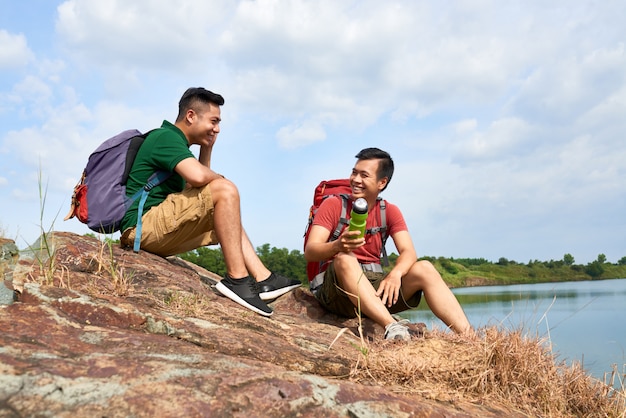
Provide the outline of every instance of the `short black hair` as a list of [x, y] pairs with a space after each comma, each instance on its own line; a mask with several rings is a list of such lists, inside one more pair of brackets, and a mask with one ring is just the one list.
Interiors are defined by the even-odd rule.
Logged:
[[393, 175], [394, 171], [394, 163], [389, 153], [378, 148], [370, 148], [362, 149], [355, 157], [359, 160], [366, 160], [379, 159], [379, 165], [377, 175], [377, 180], [380, 180], [385, 177], [387, 178], [387, 183], [381, 191], [385, 189], [388, 185]]
[[179, 111], [177, 121], [182, 120], [184, 117], [188, 109], [194, 109], [194, 107], [199, 102], [205, 104], [213, 104], [221, 107], [224, 103], [224, 98], [220, 95], [212, 92], [202, 87], [193, 87], [186, 90], [183, 94], [179, 102]]

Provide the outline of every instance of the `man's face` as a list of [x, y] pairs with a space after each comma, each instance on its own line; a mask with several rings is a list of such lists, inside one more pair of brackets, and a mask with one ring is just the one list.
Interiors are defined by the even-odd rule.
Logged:
[[370, 200], [375, 199], [383, 188], [387, 181], [387, 179], [385, 178], [378, 180], [377, 176], [380, 160], [376, 159], [371, 159], [369, 160], [359, 160], [355, 165], [350, 176], [350, 183], [354, 199], [361, 197]]
[[197, 111], [188, 111], [187, 117], [190, 124], [190, 128], [188, 133], [188, 137], [190, 144], [196, 144], [202, 146], [213, 145], [220, 130], [219, 124], [221, 120], [221, 112], [219, 106], [210, 104], [205, 104], [197, 106]]

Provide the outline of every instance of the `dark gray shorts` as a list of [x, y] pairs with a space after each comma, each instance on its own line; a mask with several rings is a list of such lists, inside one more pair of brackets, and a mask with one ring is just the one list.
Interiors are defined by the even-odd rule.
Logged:
[[[357, 309], [351, 301], [346, 293], [337, 283], [336, 275], [334, 267], [334, 263], [331, 263], [327, 269], [324, 276], [324, 282], [316, 293], [316, 297], [320, 303], [326, 310], [345, 317], [352, 318], [357, 317]], [[419, 291], [406, 300], [400, 288], [400, 298], [395, 304], [387, 308], [391, 314], [393, 314], [418, 307], [423, 292]], [[364, 271], [363, 273], [373, 286], [377, 290], [386, 273], [380, 273], [368, 271]]]

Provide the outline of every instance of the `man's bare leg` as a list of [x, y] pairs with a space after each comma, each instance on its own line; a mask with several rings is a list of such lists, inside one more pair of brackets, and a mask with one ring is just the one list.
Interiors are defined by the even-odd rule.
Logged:
[[245, 265], [248, 271], [256, 280], [258, 282], [266, 279], [270, 276], [271, 272], [261, 261], [246, 233], [242, 231], [241, 243]]
[[360, 304], [361, 313], [365, 315], [383, 327], [396, 322], [391, 315], [380, 299], [376, 294], [375, 290], [365, 275], [357, 259], [353, 255], [340, 253], [335, 258], [333, 262], [337, 278], [342, 288], [347, 292], [350, 299], [356, 308]]
[[402, 289], [406, 297], [410, 297], [416, 292], [421, 290], [428, 305], [434, 314], [456, 333], [465, 333], [470, 331], [471, 327], [464, 312], [455, 296], [447, 286], [441, 277], [439, 273], [430, 262], [423, 260], [415, 263], [406, 275], [402, 280]]
[[227, 179], [218, 179], [209, 183], [214, 206], [214, 228], [223, 253], [226, 266], [227, 273], [230, 277], [237, 278], [245, 277], [249, 275], [246, 265], [242, 246], [243, 232], [240, 213], [240, 199], [238, 191], [235, 185]]

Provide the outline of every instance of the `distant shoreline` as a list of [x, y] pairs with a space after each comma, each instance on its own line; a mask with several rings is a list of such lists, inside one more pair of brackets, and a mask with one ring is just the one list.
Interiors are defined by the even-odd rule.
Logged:
[[592, 279], [594, 278], [581, 279], [559, 280], [546, 280], [533, 282], [521, 281], [512, 281], [504, 283], [496, 282], [483, 277], [476, 277], [470, 279], [477, 279], [474, 281], [468, 282], [463, 286], [452, 286], [449, 288], [455, 289], [476, 287], [487, 286], [508, 286], [526, 284], [556, 283], [569, 282], [591, 281], [595, 281], [614, 280], [626, 279], [626, 277], [614, 277], [600, 278]]

